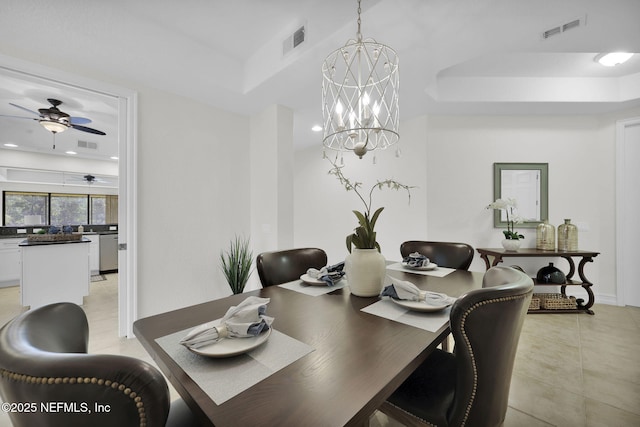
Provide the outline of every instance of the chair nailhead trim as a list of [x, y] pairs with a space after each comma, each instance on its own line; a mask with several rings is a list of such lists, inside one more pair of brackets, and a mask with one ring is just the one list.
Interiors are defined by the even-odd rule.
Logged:
[[61, 384], [95, 384], [108, 387], [119, 390], [134, 401], [139, 413], [139, 427], [147, 427], [145, 408], [141, 398], [138, 393], [134, 392], [130, 388], [116, 382], [99, 378], [66, 377], [62, 378], [58, 377], [35, 377], [23, 374], [12, 372], [0, 367], [0, 379], [5, 379], [32, 384], [42, 384], [46, 385]]
[[461, 325], [461, 329], [463, 337], [471, 358], [473, 370], [473, 387], [470, 399], [465, 410], [465, 415], [460, 425], [461, 427], [465, 426], [475, 399], [477, 390], [477, 369], [476, 362], [470, 342], [465, 330], [466, 319], [469, 314], [478, 307], [483, 305], [520, 299], [524, 298], [529, 294], [524, 294], [522, 295], [518, 295], [493, 299], [479, 302], [470, 307], [462, 316]]

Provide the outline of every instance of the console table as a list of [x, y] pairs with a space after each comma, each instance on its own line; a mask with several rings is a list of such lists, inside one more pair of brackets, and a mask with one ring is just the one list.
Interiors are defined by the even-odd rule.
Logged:
[[[591, 289], [593, 284], [585, 277], [584, 268], [587, 262], [593, 262], [593, 258], [600, 254], [597, 252], [580, 250], [572, 251], [542, 250], [530, 248], [519, 249], [516, 251], [510, 251], [500, 248], [478, 248], [477, 250], [484, 261], [487, 269], [500, 263], [506, 257], [560, 257], [565, 259], [569, 264], [569, 271], [566, 275], [567, 280], [566, 283], [561, 285], [561, 294], [566, 296], [566, 287], [571, 285], [582, 286], [588, 294], [588, 300], [585, 305], [583, 299], [576, 299], [577, 309], [568, 309], [550, 310], [544, 309], [534, 310], [530, 310], [529, 313], [567, 313], [584, 312], [590, 314], [595, 314], [590, 308], [594, 305], [594, 295]], [[576, 271], [573, 257], [580, 257], [578, 268], [579, 281], [572, 279]], [[558, 286], [558, 284], [552, 283], [539, 283], [534, 279], [534, 285], [549, 285]], [[493, 257], [493, 263], [490, 262], [489, 256]]]

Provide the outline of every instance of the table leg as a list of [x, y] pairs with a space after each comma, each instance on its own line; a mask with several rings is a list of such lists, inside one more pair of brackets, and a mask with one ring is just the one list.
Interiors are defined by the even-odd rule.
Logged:
[[494, 255], [494, 258], [493, 263], [490, 263], [489, 259], [487, 254], [481, 254], [481, 258], [484, 260], [486, 269], [487, 271], [490, 267], [498, 265], [499, 263], [503, 261], [501, 255]]
[[488, 270], [490, 267], [490, 263], [487, 254], [481, 254], [481, 259], [483, 259], [485, 263], [486, 270]]
[[579, 264], [578, 271], [579, 276], [583, 283], [582, 286], [586, 291], [589, 297], [587, 304], [583, 307], [591, 314], [594, 314], [590, 309], [593, 305], [595, 301], [594, 295], [591, 289], [592, 284], [586, 277], [584, 273], [584, 267], [587, 262], [593, 262], [593, 258], [589, 257], [583, 257]]

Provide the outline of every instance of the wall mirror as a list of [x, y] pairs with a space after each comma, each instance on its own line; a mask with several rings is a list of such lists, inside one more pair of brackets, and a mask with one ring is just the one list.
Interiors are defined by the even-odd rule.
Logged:
[[[501, 198], [514, 198], [517, 202], [516, 214], [522, 217], [526, 220], [516, 227], [523, 228], [533, 228], [548, 218], [548, 163], [494, 163], [494, 200]], [[506, 227], [506, 213], [502, 210], [494, 210], [494, 227], [499, 228]]]

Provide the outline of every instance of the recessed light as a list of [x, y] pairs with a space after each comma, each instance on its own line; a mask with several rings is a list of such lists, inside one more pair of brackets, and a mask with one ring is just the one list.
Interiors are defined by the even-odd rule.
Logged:
[[633, 53], [617, 52], [610, 53], [605, 53], [597, 55], [594, 60], [604, 66], [610, 67], [615, 66], [621, 64], [625, 62], [633, 56]]
[[315, 125], [310, 129], [315, 132], [319, 132], [323, 130], [322, 126], [318, 125]]
[[15, 148], [19, 146], [17, 144], [9, 143], [5, 143], [4, 146], [6, 147]]
[[111, 156], [110, 159], [114, 160], [118, 160], [119, 158], [116, 156]]
[[70, 151], [66, 151], [66, 154], [72, 155], [76, 155], [77, 153], [78, 152]]

